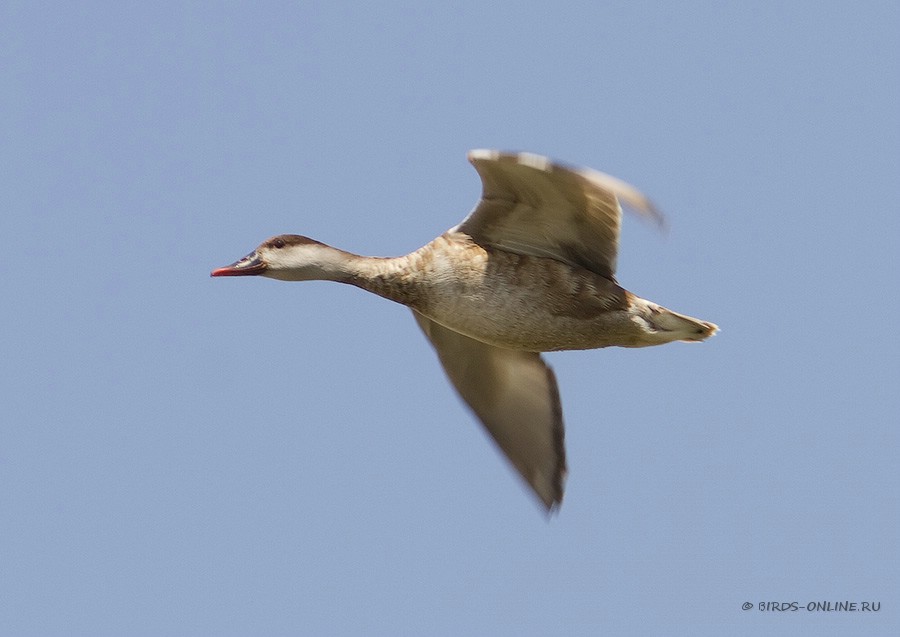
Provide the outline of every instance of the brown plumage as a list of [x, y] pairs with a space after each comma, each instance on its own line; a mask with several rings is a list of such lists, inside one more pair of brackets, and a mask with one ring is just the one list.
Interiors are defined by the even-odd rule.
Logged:
[[463, 222], [413, 253], [393, 258], [361, 257], [296, 234], [271, 238], [237, 263], [212, 271], [212, 276], [260, 275], [285, 280], [325, 279], [351, 284], [410, 307], [420, 327], [432, 343], [451, 382], [549, 512], [561, 503], [566, 469], [562, 412], [556, 379], [539, 352], [612, 346], [641, 347], [681, 340], [701, 342], [718, 331], [716, 325], [672, 312], [620, 288], [615, 278], [622, 202], [660, 223], [663, 219], [652, 203], [630, 185], [596, 171], [563, 167], [537, 155], [474, 151], [468, 156], [483, 180], [483, 195], [475, 209]]

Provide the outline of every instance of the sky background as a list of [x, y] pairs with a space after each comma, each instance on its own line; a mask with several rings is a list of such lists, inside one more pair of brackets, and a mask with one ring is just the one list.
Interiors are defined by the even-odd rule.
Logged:
[[[839, 3], [455, 2], [52, 3], [11, 1], [0, 6], [0, 236], [6, 268], [0, 282], [0, 635], [847, 635], [897, 635], [900, 628], [898, 425], [900, 418], [900, 263], [900, 9], [896, 2]], [[607, 172], [636, 184], [667, 213], [668, 234], [632, 218], [624, 223], [619, 282], [642, 297], [721, 325], [721, 333], [706, 343], [551, 354], [565, 409], [570, 471], [565, 502], [548, 520], [453, 392], [407, 309], [347, 286], [252, 279], [209, 279], [210, 269], [232, 262], [275, 233], [300, 233], [364, 255], [398, 255], [417, 248], [459, 221], [479, 199], [480, 181], [464, 155], [471, 148], [527, 150]], [[881, 602], [878, 613], [805, 611], [815, 601]], [[759, 611], [759, 602], [798, 602], [798, 612]]]

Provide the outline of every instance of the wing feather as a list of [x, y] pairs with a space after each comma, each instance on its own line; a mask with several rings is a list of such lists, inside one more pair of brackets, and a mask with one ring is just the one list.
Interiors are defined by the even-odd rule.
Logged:
[[588, 169], [576, 169], [553, 163], [545, 157], [526, 153], [501, 153], [497, 151], [477, 150], [470, 152], [468, 158], [480, 175], [483, 185], [482, 198], [469, 216], [454, 229], [469, 234], [476, 242], [522, 254], [552, 258], [584, 268], [611, 279], [615, 273], [623, 203], [662, 224], [663, 218], [652, 202], [632, 186], [614, 177]]
[[562, 412], [555, 375], [537, 353], [503, 349], [470, 338], [443, 326], [414, 311], [417, 322], [433, 345], [446, 373], [459, 394], [483, 424], [487, 431], [548, 511], [552, 511], [561, 503], [566, 469]]

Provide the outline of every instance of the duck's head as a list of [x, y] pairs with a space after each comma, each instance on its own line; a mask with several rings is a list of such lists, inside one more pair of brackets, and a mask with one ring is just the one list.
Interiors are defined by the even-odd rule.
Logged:
[[326, 278], [334, 263], [337, 250], [327, 245], [304, 236], [296, 235], [279, 235], [265, 241], [252, 252], [232, 264], [212, 270], [211, 276], [244, 276], [257, 275], [284, 280], [310, 280]]

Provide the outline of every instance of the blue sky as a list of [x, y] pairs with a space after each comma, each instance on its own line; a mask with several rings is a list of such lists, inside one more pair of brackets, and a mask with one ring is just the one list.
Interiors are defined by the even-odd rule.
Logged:
[[[896, 3], [452, 3], [74, 3], [6, 2], [0, 10], [0, 182], [4, 260], [0, 378], [0, 633], [14, 635], [463, 635], [776, 635], [889, 634], [900, 630], [898, 435], [900, 359], [897, 244], [900, 237], [900, 11]], [[464, 153], [480, 147], [531, 151], [610, 173], [638, 185], [668, 214], [668, 233], [631, 219], [624, 226], [618, 276], [624, 286], [665, 306], [718, 323], [723, 331], [705, 344], [551, 354], [565, 407], [570, 473], [560, 514], [548, 521], [454, 394], [407, 309], [346, 286], [208, 277], [273, 234], [298, 232], [361, 254], [390, 255], [412, 251], [460, 220], [479, 198], [480, 184]], [[878, 613], [805, 611], [815, 601], [881, 602]], [[767, 601], [800, 603], [799, 612], [758, 611]]]

